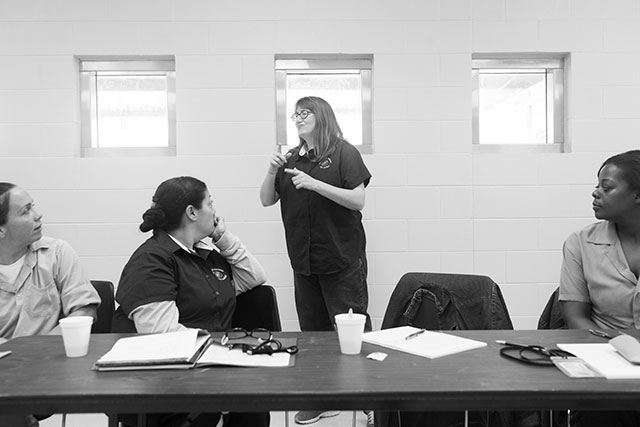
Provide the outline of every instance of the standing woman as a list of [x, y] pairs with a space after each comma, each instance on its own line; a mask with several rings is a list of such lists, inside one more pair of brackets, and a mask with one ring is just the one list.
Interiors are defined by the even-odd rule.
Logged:
[[[563, 249], [564, 256], [561, 273], [559, 298], [564, 319], [570, 329], [640, 329], [640, 150], [633, 150], [613, 156], [606, 160], [598, 171], [598, 183], [592, 194], [595, 217], [602, 220], [572, 234], [566, 240]], [[581, 412], [577, 414], [576, 426], [640, 426], [640, 411], [608, 411], [604, 412]]]
[[[236, 303], [236, 295], [264, 283], [266, 278], [263, 268], [237, 237], [231, 234], [221, 217], [216, 214], [210, 194], [204, 182], [192, 177], [176, 177], [161, 183], [152, 199], [152, 205], [143, 215], [142, 232], [153, 231], [153, 235], [134, 252], [123, 270], [115, 298], [120, 305], [115, 317], [125, 315], [134, 322], [138, 333], [155, 333], [175, 331], [187, 328], [203, 329], [212, 332], [226, 331], [232, 327], [231, 322]], [[147, 414], [148, 426], [173, 427], [188, 425], [195, 427], [216, 426], [221, 414]], [[252, 414], [230, 414], [224, 426], [249, 427], [269, 425], [269, 414], [256, 413]], [[211, 237], [212, 246], [201, 240]]]
[[[271, 206], [279, 200], [285, 230], [288, 253], [294, 273], [295, 300], [301, 331], [334, 331], [334, 315], [350, 310], [366, 315], [366, 329], [371, 330], [371, 321], [367, 311], [368, 305], [366, 243], [361, 211], [365, 203], [365, 189], [371, 177], [358, 150], [344, 139], [331, 106], [321, 98], [309, 96], [297, 101], [292, 119], [298, 129], [299, 145], [284, 155], [277, 153], [273, 154], [260, 191], [262, 206]], [[306, 424], [314, 422], [324, 416], [336, 415], [337, 412], [308, 414], [304, 411], [296, 416], [296, 422]]]
[[[366, 278], [367, 268], [365, 249], [366, 239], [361, 219], [365, 201], [365, 189], [371, 177], [358, 150], [344, 139], [331, 106], [321, 98], [309, 96], [298, 100], [292, 119], [296, 124], [300, 141], [299, 145], [284, 155], [276, 153], [272, 156], [267, 174], [261, 187], [260, 196], [263, 206], [270, 206], [280, 200], [289, 256], [294, 272], [296, 304], [301, 330], [334, 330], [334, 314], [347, 312], [351, 307], [355, 313], [367, 314], [368, 297]], [[367, 315], [367, 329], [372, 327]]]

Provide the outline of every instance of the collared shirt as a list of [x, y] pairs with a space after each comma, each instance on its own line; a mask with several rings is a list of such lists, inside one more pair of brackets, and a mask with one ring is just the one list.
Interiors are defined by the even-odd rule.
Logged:
[[66, 241], [46, 237], [30, 245], [23, 265], [14, 284], [0, 281], [0, 337], [10, 339], [15, 337], [47, 334], [57, 326], [58, 320], [81, 308], [96, 307], [100, 304], [100, 299], [95, 289], [85, 277], [79, 267], [77, 254]]
[[619, 329], [640, 328], [640, 282], [629, 267], [616, 231], [615, 224], [607, 221], [602, 221], [590, 225], [585, 228], [570, 235], [565, 242], [563, 249], [564, 258], [561, 271], [559, 300], [592, 303], [592, 319], [599, 327]]
[[235, 305], [235, 295], [265, 282], [266, 277], [261, 266], [238, 239], [227, 230], [216, 244], [220, 253], [204, 243], [197, 243], [195, 251], [190, 251], [164, 231], [158, 231], [136, 250], [123, 270], [116, 297], [125, 314], [134, 320], [139, 332], [164, 332], [184, 327], [205, 329], [211, 331], [221, 331], [229, 328]]
[[344, 269], [365, 253], [366, 240], [360, 211], [348, 209], [313, 191], [295, 188], [289, 174], [284, 173], [284, 168], [296, 168], [316, 179], [339, 188], [353, 189], [361, 184], [368, 185], [371, 175], [356, 147], [345, 141], [338, 141], [323, 158], [309, 158], [303, 147], [294, 149], [285, 166], [278, 169], [275, 180], [275, 189], [279, 196], [288, 252], [293, 270], [301, 274], [330, 274]]

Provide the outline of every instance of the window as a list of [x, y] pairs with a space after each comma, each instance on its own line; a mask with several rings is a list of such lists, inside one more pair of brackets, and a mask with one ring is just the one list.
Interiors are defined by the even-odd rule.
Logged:
[[372, 89], [372, 55], [348, 55], [318, 55], [314, 56], [278, 55], [275, 60], [276, 76], [276, 110], [277, 114], [276, 127], [278, 145], [283, 152], [297, 145], [299, 141], [295, 125], [289, 118], [294, 111], [296, 101], [305, 96], [317, 96], [323, 98], [332, 106], [345, 139], [365, 153], [372, 153]]
[[502, 57], [483, 55], [474, 55], [472, 63], [473, 104], [473, 144], [511, 149], [515, 147], [542, 147], [542, 151], [562, 151], [564, 139], [564, 55], [549, 55], [543, 56], [525, 55]]
[[139, 153], [145, 155], [175, 155], [175, 59], [163, 57], [141, 58], [93, 58], [79, 58], [81, 101], [82, 156], [125, 155]]

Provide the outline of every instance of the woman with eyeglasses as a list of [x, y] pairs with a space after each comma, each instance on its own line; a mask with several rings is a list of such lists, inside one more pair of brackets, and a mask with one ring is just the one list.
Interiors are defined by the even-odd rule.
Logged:
[[[561, 272], [559, 298], [564, 319], [569, 328], [582, 329], [637, 329], [640, 325], [640, 241], [640, 150], [633, 150], [610, 157], [603, 163], [598, 172], [598, 182], [592, 194], [593, 200], [592, 206], [596, 217], [599, 221], [571, 234], [564, 243], [563, 252], [564, 257]], [[621, 413], [585, 413], [580, 419], [579, 426], [640, 426], [639, 412], [630, 411]]]
[[[115, 299], [120, 305], [116, 317], [124, 315], [134, 322], [137, 333], [169, 332], [187, 328], [197, 328], [213, 332], [230, 330], [236, 295], [264, 283], [266, 278], [263, 268], [237, 237], [229, 231], [222, 217], [218, 216], [205, 182], [187, 176], [172, 178], [160, 184], [152, 199], [152, 206], [142, 215], [143, 221], [139, 228], [143, 232], [153, 231], [153, 235], [135, 251], [123, 269]], [[148, 426], [216, 426], [221, 414], [200, 414], [196, 417], [188, 414], [147, 414]], [[224, 426], [258, 426], [270, 424], [268, 414], [233, 414]]]
[[[371, 321], [368, 315], [367, 264], [365, 249], [366, 241], [361, 212], [365, 203], [365, 188], [369, 183], [371, 176], [358, 150], [343, 138], [342, 132], [330, 105], [321, 98], [310, 96], [297, 100], [292, 118], [295, 123], [299, 138], [299, 145], [285, 154], [275, 153], [271, 157], [267, 173], [260, 190], [260, 198], [263, 206], [270, 206], [279, 201], [290, 261], [294, 272], [295, 300], [301, 331], [334, 331], [334, 315], [350, 311], [367, 315], [366, 329], [371, 330]], [[295, 421], [300, 424], [310, 424], [324, 417], [337, 415], [337, 411], [301, 411], [296, 416]]]

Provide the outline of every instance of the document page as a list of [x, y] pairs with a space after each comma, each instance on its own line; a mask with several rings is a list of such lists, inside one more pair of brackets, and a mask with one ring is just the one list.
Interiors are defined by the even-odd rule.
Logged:
[[[365, 333], [362, 338], [364, 342], [375, 344], [420, 356], [430, 358], [436, 358], [469, 350], [486, 346], [485, 342], [477, 341], [441, 332], [429, 331], [420, 332], [421, 329], [410, 326], [403, 326], [378, 331]], [[409, 335], [418, 333], [414, 338], [406, 339]]]
[[214, 343], [207, 349], [197, 361], [196, 366], [200, 367], [208, 365], [222, 365], [233, 366], [256, 367], [283, 367], [290, 366], [292, 361], [291, 354], [284, 352], [279, 352], [271, 355], [263, 354], [256, 354], [252, 355], [245, 353], [240, 348], [231, 349], [218, 343]]
[[608, 379], [635, 379], [640, 378], [640, 365], [634, 365], [628, 361], [614, 349], [614, 347], [607, 343], [581, 343], [579, 344], [558, 344], [558, 347], [573, 354], [582, 359], [591, 367]]

